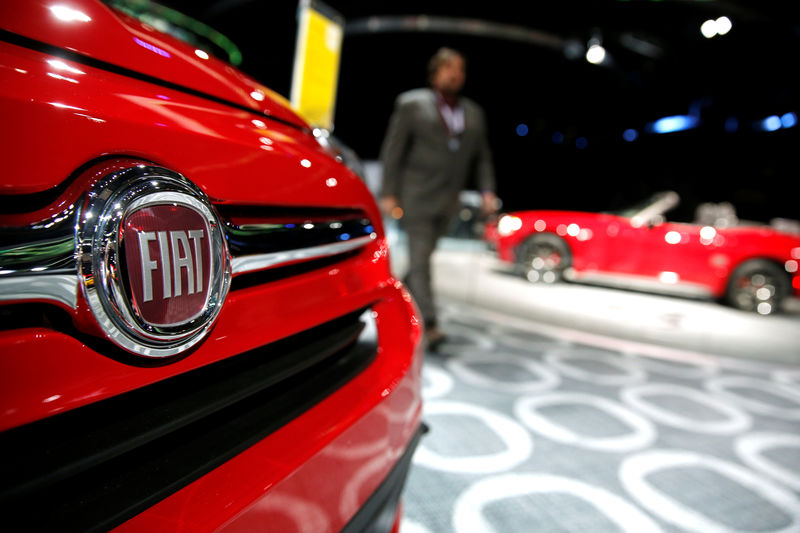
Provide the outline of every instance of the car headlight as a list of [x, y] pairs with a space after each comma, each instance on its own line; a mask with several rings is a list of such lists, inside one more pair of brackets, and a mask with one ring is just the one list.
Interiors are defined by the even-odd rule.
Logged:
[[504, 237], [510, 235], [515, 232], [522, 228], [522, 220], [518, 217], [510, 215], [504, 215], [499, 219], [497, 229], [498, 227], [498, 234]]

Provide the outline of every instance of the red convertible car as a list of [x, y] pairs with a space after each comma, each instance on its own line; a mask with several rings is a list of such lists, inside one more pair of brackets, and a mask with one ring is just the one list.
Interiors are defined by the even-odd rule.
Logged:
[[7, 531], [278, 531], [283, 532], [398, 531], [401, 491], [421, 429], [421, 328], [411, 295], [390, 273], [387, 243], [378, 208], [365, 184], [277, 94], [202, 49], [161, 32], [106, 3], [92, 0], [5, 0], [0, 3], [0, 114], [3, 118], [0, 190], [0, 504]]
[[800, 235], [792, 221], [778, 221], [781, 227], [739, 221], [732, 205], [727, 202], [699, 204], [693, 223], [668, 222], [664, 215], [679, 204], [679, 195], [671, 190], [656, 194], [641, 204], [616, 213], [600, 213], [534, 210], [507, 213], [486, 229], [485, 238], [503, 261], [507, 262], [530, 281], [551, 283], [563, 279], [717, 299], [740, 309], [769, 314], [780, 310], [782, 302], [788, 297], [800, 294], [800, 275], [797, 270], [800, 259]]

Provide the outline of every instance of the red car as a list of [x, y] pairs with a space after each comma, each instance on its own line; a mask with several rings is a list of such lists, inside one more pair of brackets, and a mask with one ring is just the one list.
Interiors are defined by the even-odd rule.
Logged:
[[679, 204], [679, 195], [671, 190], [657, 194], [641, 204], [616, 213], [597, 213], [562, 211], [522, 211], [505, 214], [494, 224], [487, 226], [485, 237], [503, 261], [513, 264], [517, 271], [532, 281], [553, 282], [564, 279], [718, 299], [738, 308], [768, 314], [779, 310], [784, 299], [792, 295], [800, 295], [800, 275], [797, 270], [800, 259], [800, 234], [790, 221], [779, 221], [783, 228], [739, 221], [730, 203], [699, 204], [694, 223], [667, 222], [665, 213]]
[[4, 167], [0, 185], [0, 399], [0, 506], [6, 528], [33, 531], [398, 531], [401, 489], [421, 430], [421, 331], [416, 308], [406, 289], [391, 276], [382, 218], [366, 185], [279, 96], [226, 63], [109, 6], [93, 0], [4, 0], [0, 7], [0, 103], [5, 138], [0, 151]]

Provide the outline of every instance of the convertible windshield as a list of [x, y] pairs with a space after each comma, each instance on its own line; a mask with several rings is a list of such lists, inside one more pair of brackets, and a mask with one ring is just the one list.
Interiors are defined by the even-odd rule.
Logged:
[[646, 199], [624, 208], [617, 210], [610, 211], [610, 214], [617, 215], [622, 217], [631, 218], [652, 207], [663, 207], [662, 213], [676, 205], [679, 200], [677, 193], [673, 191], [662, 191], [652, 195]]

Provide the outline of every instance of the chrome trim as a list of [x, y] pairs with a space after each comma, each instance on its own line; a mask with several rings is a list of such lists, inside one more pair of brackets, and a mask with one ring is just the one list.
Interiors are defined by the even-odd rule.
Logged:
[[78, 276], [74, 274], [47, 274], [40, 274], [21, 275], [6, 277], [0, 277], [0, 301], [6, 302], [13, 301], [50, 301], [65, 305], [71, 309], [77, 309]]
[[[335, 256], [363, 248], [378, 237], [369, 219], [352, 210], [310, 210], [305, 218], [302, 208], [274, 213], [258, 221], [235, 225], [230, 223], [223, 225], [216, 210], [202, 191], [181, 175], [159, 167], [139, 165], [112, 171], [100, 178], [81, 201], [46, 219], [26, 226], [0, 229], [0, 303], [48, 302], [74, 310], [78, 309], [81, 293], [107, 338], [124, 349], [138, 355], [161, 358], [179, 354], [195, 345], [206, 336], [222, 307], [232, 276]], [[155, 325], [145, 321], [136, 305], [131, 302], [126, 286], [122, 224], [128, 215], [146, 205], [181, 204], [198, 212], [205, 219], [218, 247], [212, 255], [213, 287], [223, 287], [215, 296], [210, 289], [205, 309], [194, 318], [178, 324]]]
[[371, 308], [369, 308], [364, 311], [360, 317], [360, 320], [365, 324], [361, 334], [359, 336], [359, 342], [370, 342], [377, 345], [378, 341], [378, 332], [376, 319], [377, 313]]
[[363, 247], [376, 238], [375, 233], [341, 242], [298, 249], [236, 257], [232, 258], [232, 270], [234, 275], [257, 271], [277, 267], [297, 261], [304, 261], [328, 257]]
[[30, 233], [30, 241], [7, 246], [0, 248], [0, 275], [6, 275], [10, 273], [14, 275], [32, 274], [44, 272], [52, 273], [59, 270], [73, 270], [75, 258], [75, 247], [74, 226], [73, 222], [73, 228], [68, 228], [69, 234], [43, 239], [34, 227], [25, 229], [26, 238]]
[[[66, 305], [73, 309], [77, 306], [77, 294], [80, 277], [72, 274], [65, 274], [63, 268], [60, 272], [50, 272], [46, 267], [30, 265], [20, 270], [0, 270], [0, 302], [17, 301], [51, 301]], [[374, 232], [366, 235], [339, 242], [259, 254], [250, 254], [232, 258], [232, 274], [236, 275], [279, 267], [290, 263], [320, 259], [351, 251], [367, 245], [378, 237]], [[272, 229], [275, 225], [250, 225], [240, 227], [241, 230], [257, 230]], [[74, 261], [74, 250], [68, 255]], [[61, 254], [65, 260], [67, 254]]]
[[[163, 168], [142, 165], [124, 169], [107, 175], [92, 188], [80, 210], [78, 219], [77, 242], [78, 271], [84, 296], [97, 321], [108, 338], [120, 347], [137, 355], [154, 358], [170, 357], [188, 350], [205, 337], [219, 314], [230, 284], [230, 258], [220, 222], [209, 200], [201, 190], [181, 175]], [[209, 294], [201, 313], [193, 319], [174, 325], [158, 325], [147, 322], [128, 294], [125, 285], [125, 275], [128, 265], [124, 262], [122, 252], [124, 235], [122, 224], [130, 214], [145, 206], [167, 204], [181, 205], [193, 210], [203, 217], [209, 232], [212, 262], [210, 266]]]
[[293, 222], [251, 223], [236, 225], [229, 222], [225, 229], [231, 255], [235, 257], [282, 253], [351, 241], [375, 233], [375, 228], [368, 218], [351, 216], [331, 219], [327, 218], [312, 217]]
[[76, 207], [74, 203], [62, 211], [47, 218], [24, 227], [11, 227], [0, 229], [0, 302], [28, 302], [39, 301], [52, 302], [73, 309], [77, 309], [78, 278], [75, 272], [75, 231]]

